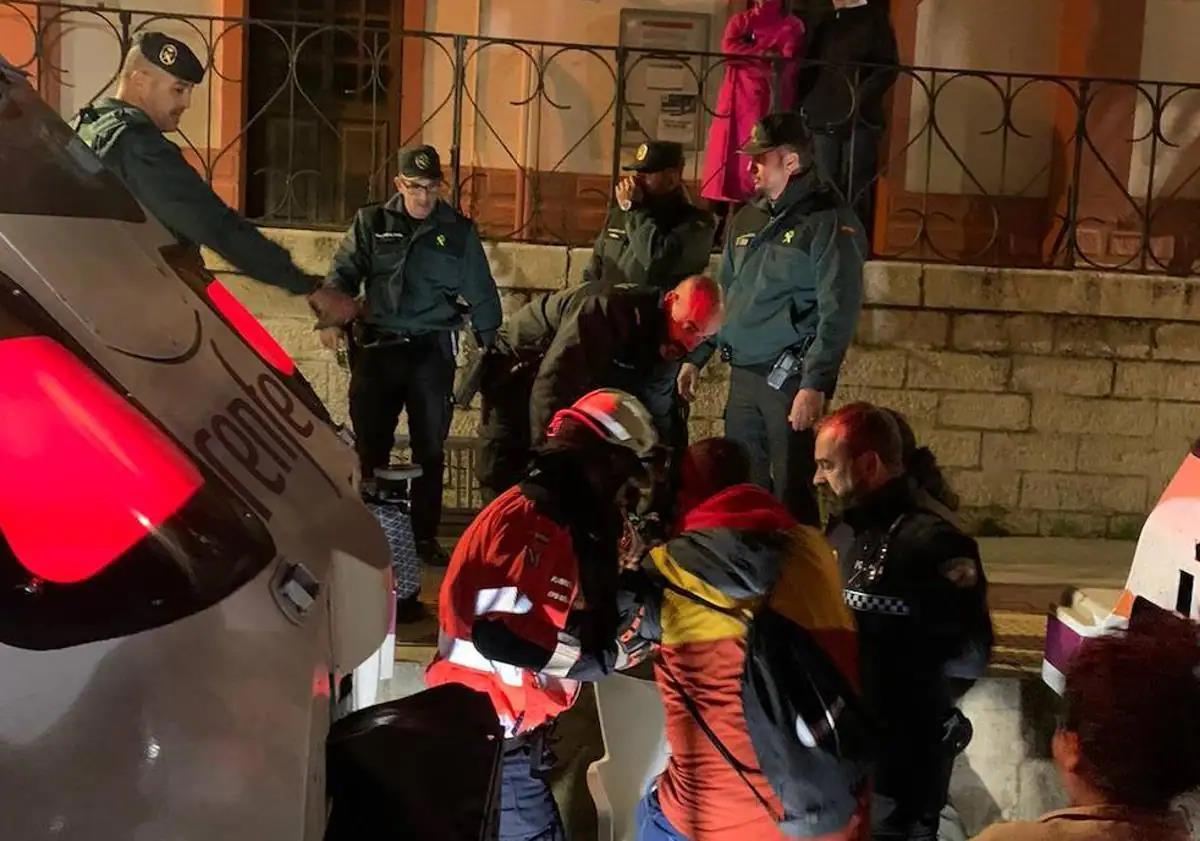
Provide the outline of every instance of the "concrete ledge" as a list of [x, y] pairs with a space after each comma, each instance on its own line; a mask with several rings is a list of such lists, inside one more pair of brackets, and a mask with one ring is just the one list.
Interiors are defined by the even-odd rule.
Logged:
[[916, 307], [921, 305], [922, 280], [924, 265], [916, 263], [903, 263], [880, 261], [871, 261], [864, 267], [864, 283], [865, 301], [869, 304], [892, 306]]
[[[305, 273], [324, 276], [344, 236], [344, 231], [314, 230], [264, 227], [260, 229], [266, 237], [288, 249], [296, 265]], [[235, 268], [214, 252], [206, 248], [202, 252], [205, 263], [212, 272], [234, 272]]]
[[545, 246], [523, 243], [485, 242], [484, 247], [497, 285], [509, 289], [532, 290], [555, 290], [564, 288], [567, 282], [568, 252], [566, 247]]
[[1126, 318], [1145, 318], [1175, 321], [1200, 321], [1200, 278], [1178, 278], [1155, 275], [1122, 274], [1077, 270], [990, 269], [979, 267], [927, 264], [922, 268], [923, 304], [928, 307], [953, 310], [990, 310], [1010, 312], [1064, 314]]

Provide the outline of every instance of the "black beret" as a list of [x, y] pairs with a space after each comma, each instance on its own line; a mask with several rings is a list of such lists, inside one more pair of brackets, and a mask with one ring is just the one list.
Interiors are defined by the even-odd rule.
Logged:
[[199, 84], [203, 79], [205, 67], [192, 50], [182, 41], [156, 31], [143, 31], [135, 37], [134, 44], [149, 62], [181, 80], [193, 84]]

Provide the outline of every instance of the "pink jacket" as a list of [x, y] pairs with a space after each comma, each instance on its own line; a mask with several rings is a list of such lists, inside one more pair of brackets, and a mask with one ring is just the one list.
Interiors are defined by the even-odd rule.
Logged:
[[[749, 169], [751, 160], [736, 151], [747, 141], [754, 123], [770, 111], [772, 84], [778, 65], [767, 60], [728, 59], [714, 118], [709, 132], [701, 184], [701, 196], [720, 201], [746, 202], [754, 192]], [[721, 49], [724, 54], [751, 57], [775, 56], [792, 60], [785, 63], [778, 82], [780, 95], [776, 110], [788, 110], [793, 106], [799, 60], [803, 59], [805, 28], [801, 19], [783, 13], [781, 0], [761, 0], [755, 7], [731, 17], [723, 34]]]

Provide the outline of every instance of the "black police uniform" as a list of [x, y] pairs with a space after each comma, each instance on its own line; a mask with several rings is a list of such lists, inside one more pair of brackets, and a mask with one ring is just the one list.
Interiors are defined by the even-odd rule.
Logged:
[[[143, 110], [118, 99], [106, 98], [81, 110], [76, 128], [79, 135], [143, 205], [200, 261], [199, 245], [207, 246], [243, 272], [260, 281], [298, 294], [312, 292], [315, 280], [297, 268], [287, 250], [263, 236], [259, 230], [223, 202], [183, 156], [179, 146], [167, 139]], [[204, 66], [183, 42], [158, 32], [143, 32], [134, 43], [147, 61], [188, 84], [198, 84], [203, 80]]]
[[[726, 436], [745, 444], [751, 454], [754, 482], [774, 491], [799, 521], [815, 526], [820, 518], [811, 482], [815, 471], [812, 430], [792, 431], [787, 418], [797, 391], [812, 388], [830, 397], [835, 389], [839, 367], [855, 332], [862, 301], [862, 269], [867, 245], [856, 216], [836, 192], [811, 169], [795, 176], [777, 201], [746, 205], [733, 217], [718, 278], [725, 292], [725, 322], [718, 336], [693, 352], [692, 361], [702, 366], [718, 346], [732, 365], [730, 392], [725, 410]], [[809, 138], [797, 114], [774, 114], [757, 123], [744, 153], [752, 154], [786, 143], [805, 144]], [[774, 388], [769, 381], [771, 370], [789, 358], [797, 361], [796, 370]]]
[[[449, 433], [457, 332], [469, 316], [480, 345], [491, 347], [502, 318], [499, 297], [475, 224], [440, 200], [426, 219], [417, 221], [407, 213], [401, 194], [384, 203], [359, 210], [338, 251], [325, 283], [351, 295], [365, 294], [364, 314], [352, 331], [350, 410], [363, 477], [388, 464], [399, 416], [406, 410], [414, 462], [423, 468], [423, 476], [412, 483], [412, 530], [422, 556], [430, 557], [441, 516], [445, 441]], [[400, 175], [411, 178], [441, 179], [439, 155], [429, 146], [420, 146], [401, 152]]]
[[[603, 229], [596, 240], [591, 260], [585, 272], [586, 280], [608, 285], [623, 284], [646, 285], [665, 293], [689, 276], [706, 273], [712, 248], [715, 226], [712, 214], [692, 205], [680, 187], [666, 196], [647, 196], [627, 210], [615, 206], [610, 210]], [[652, 141], [638, 146], [634, 162], [622, 168], [627, 171], [652, 173], [683, 166], [683, 150], [681, 144], [662, 141]]]
[[484, 361], [485, 372], [481, 389], [483, 407], [477, 477], [486, 496], [491, 499], [521, 479], [531, 447], [541, 443], [552, 415], [592, 390], [603, 387], [621, 388], [637, 396], [650, 412], [661, 440], [668, 443], [678, 437], [683, 424], [671, 391], [662, 387], [679, 364], [662, 359], [661, 348], [666, 336], [666, 316], [658, 291], [645, 287], [623, 286], [608, 288], [595, 284], [587, 284], [537, 299], [513, 315], [502, 331], [495, 349]]
[[828, 535], [838, 557], [844, 581], [844, 598], [856, 617], [863, 699], [880, 728], [871, 813], [873, 839], [936, 839], [939, 813], [945, 804], [953, 759], [969, 739], [969, 725], [954, 706], [970, 681], [982, 675], [992, 647], [992, 630], [986, 600], [986, 580], [975, 541], [945, 519], [905, 475], [868, 495], [830, 523]]

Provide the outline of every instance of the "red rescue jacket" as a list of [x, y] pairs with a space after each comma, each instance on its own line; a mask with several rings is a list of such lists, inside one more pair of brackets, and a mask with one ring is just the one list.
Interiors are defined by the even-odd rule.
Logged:
[[[454, 682], [488, 693], [508, 737], [534, 729], [572, 706], [578, 693], [579, 682], [566, 676], [580, 658], [580, 644], [565, 631], [569, 614], [580, 595], [579, 566], [569, 530], [535, 509], [535, 504], [517, 486], [508, 490], [480, 513], [459, 540], [440, 590], [438, 652], [427, 672], [428, 686]], [[518, 638], [550, 653], [549, 663], [538, 671], [490, 659], [477, 648], [472, 630], [478, 619], [498, 620]]]

